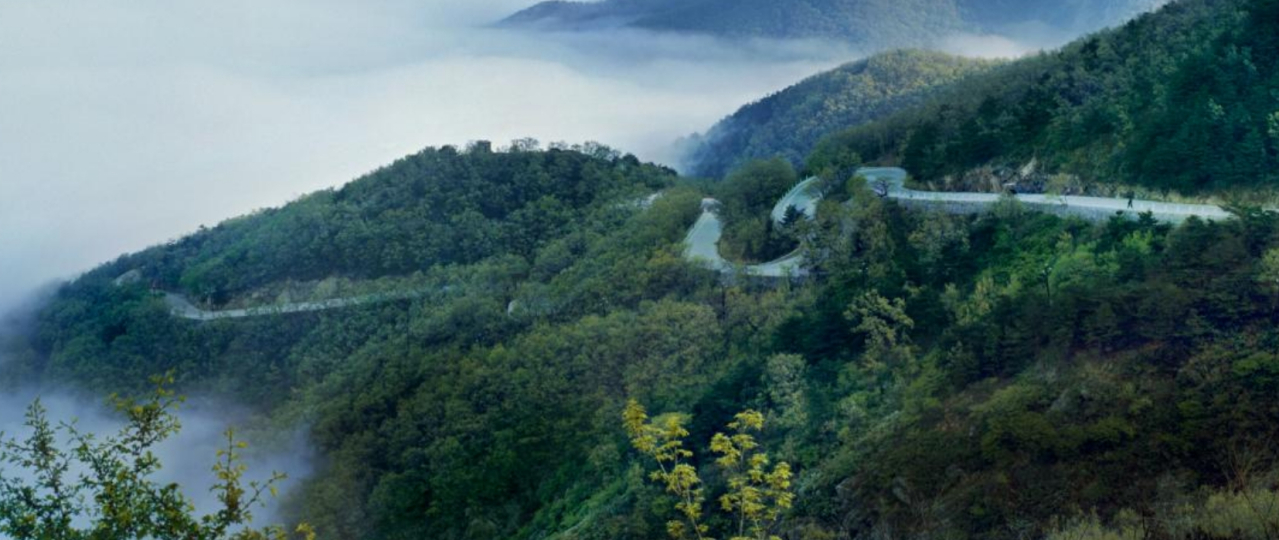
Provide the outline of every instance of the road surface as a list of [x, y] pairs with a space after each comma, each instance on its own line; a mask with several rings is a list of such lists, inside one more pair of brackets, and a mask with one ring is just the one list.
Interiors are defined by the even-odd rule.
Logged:
[[[1213, 220], [1225, 220], [1233, 215], [1216, 205], [1169, 203], [1136, 199], [1130, 200], [1126, 198], [1113, 198], [1035, 194], [1018, 194], [1013, 197], [1032, 208], [1103, 220], [1122, 212], [1131, 216], [1149, 212], [1160, 221], [1178, 223], [1192, 216]], [[857, 173], [866, 178], [873, 188], [882, 184], [888, 186], [886, 197], [908, 202], [941, 205], [955, 204], [972, 206], [974, 211], [980, 211], [999, 200], [1001, 195], [990, 193], [954, 192], [930, 192], [907, 189], [903, 185], [908, 173], [901, 168], [863, 168]]]
[[[1120, 198], [1020, 194], [1013, 197], [1033, 209], [1103, 221], [1119, 213], [1131, 216], [1149, 212], [1158, 220], [1178, 223], [1192, 216], [1213, 220], [1230, 219], [1231, 214], [1216, 205], [1182, 204]], [[797, 252], [770, 262], [755, 265], [737, 266], [724, 259], [718, 252], [718, 243], [722, 234], [722, 223], [717, 215], [718, 201], [707, 199], [703, 201], [703, 212], [685, 238], [685, 257], [721, 272], [743, 272], [750, 275], [769, 277], [801, 276], [805, 273], [803, 257]], [[908, 172], [899, 168], [864, 168], [857, 171], [881, 195], [907, 204], [937, 207], [950, 211], [967, 213], [982, 212], [1000, 200], [1000, 195], [991, 193], [959, 192], [930, 192], [907, 189], [904, 184]], [[773, 220], [780, 225], [788, 207], [793, 206], [802, 211], [810, 219], [814, 218], [821, 196], [817, 189], [818, 179], [814, 177], [803, 181], [780, 199], [771, 214]]]
[[685, 237], [685, 257], [715, 270], [723, 272], [740, 271], [750, 275], [769, 277], [800, 276], [804, 273], [802, 257], [797, 251], [771, 262], [754, 265], [736, 266], [723, 258], [718, 251], [718, 243], [722, 235], [722, 223], [717, 213], [718, 202], [713, 199], [704, 199], [703, 204], [703, 212]]
[[409, 291], [380, 294], [372, 294], [307, 302], [290, 303], [238, 309], [218, 310], [205, 310], [196, 306], [180, 293], [164, 292], [164, 299], [173, 315], [190, 320], [206, 321], [243, 318], [260, 316], [310, 312], [420, 297], [426, 295], [425, 291]]
[[[1232, 215], [1216, 205], [1182, 204], [1120, 198], [1019, 194], [1014, 197], [1031, 208], [1101, 220], [1122, 213], [1133, 215], [1148, 212], [1161, 221], [1180, 222], [1192, 216], [1214, 220], [1224, 220]], [[717, 212], [719, 204], [715, 199], [703, 199], [701, 215], [685, 237], [685, 257], [716, 271], [775, 278], [803, 276], [806, 272], [802, 255], [797, 251], [770, 262], [752, 265], [736, 265], [724, 259], [717, 250], [723, 227]], [[364, 295], [315, 301], [226, 310], [202, 310], [180, 294], [165, 292], [165, 300], [173, 315], [191, 320], [204, 321], [319, 311], [423, 296], [425, 291], [404, 292]], [[910, 204], [933, 206], [956, 212], [983, 212], [1000, 199], [1000, 195], [989, 193], [955, 192], [927, 192], [904, 188], [907, 172], [899, 168], [865, 168], [857, 170], [881, 195]], [[787, 208], [794, 206], [809, 219], [814, 219], [821, 197], [818, 178], [812, 177], [798, 184], [779, 200], [770, 215], [778, 225], [783, 222]], [[638, 202], [645, 208], [659, 197], [660, 192]]]

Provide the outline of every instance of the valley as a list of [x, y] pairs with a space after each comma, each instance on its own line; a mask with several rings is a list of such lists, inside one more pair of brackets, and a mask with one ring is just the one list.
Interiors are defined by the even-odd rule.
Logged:
[[[0, 392], [60, 398], [0, 412], [0, 537], [249, 540], [1274, 540], [1279, 527], [1279, 53], [1279, 0], [1093, 1], [879, 0], [607, 0], [539, 3], [491, 32], [520, 32], [533, 49], [540, 38], [624, 51], [606, 60], [564, 47], [526, 53], [571, 59], [487, 72], [474, 86], [546, 86], [506, 107], [484, 92], [438, 93], [432, 85], [388, 85], [438, 102], [434, 107], [361, 110], [437, 132], [448, 108], [467, 118], [476, 103], [513, 125], [527, 114], [572, 129], [615, 108], [657, 124], [680, 107], [722, 111], [750, 52], [777, 46], [781, 57], [833, 43], [930, 46], [951, 32], [1064, 32], [1075, 40], [1061, 47], [994, 62], [929, 51], [891, 51], [841, 65], [752, 102], [683, 143], [685, 163], [665, 164], [597, 142], [471, 141], [422, 147], [358, 176], [112, 258], [51, 288], [26, 310], [0, 320]], [[226, 428], [211, 456], [215, 513], [199, 517], [182, 494], [206, 486], [160, 482], [152, 446], [181, 429], [185, 395], [204, 406], [192, 414], [197, 431]], [[563, 64], [626, 76], [597, 102], [561, 78]], [[117, 180], [137, 168], [122, 158], [117, 169], [85, 176], [84, 185], [110, 186], [115, 204], [132, 206], [136, 193]], [[279, 186], [267, 176], [208, 186], [182, 197], [182, 209], [247, 185]], [[80, 435], [67, 393], [111, 400]], [[286, 470], [267, 476], [241, 443], [250, 442]], [[168, 147], [138, 146], [157, 156], [147, 173], [170, 177]], [[497, 49], [440, 39], [469, 62]], [[48, 147], [50, 168], [89, 150]], [[218, 144], [200, 144], [207, 169], [220, 173]], [[282, 84], [280, 104], [316, 97]], [[344, 88], [359, 76], [327, 73], [325, 84]], [[668, 65], [687, 52], [711, 68]], [[692, 72], [694, 88], [670, 97]]]

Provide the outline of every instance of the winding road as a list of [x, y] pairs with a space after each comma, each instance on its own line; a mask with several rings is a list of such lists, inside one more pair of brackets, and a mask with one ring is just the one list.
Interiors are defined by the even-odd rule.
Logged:
[[[1132, 216], [1148, 212], [1161, 221], [1178, 223], [1192, 216], [1214, 220], [1225, 220], [1232, 215], [1216, 205], [1182, 204], [1114, 198], [1020, 194], [1014, 197], [1025, 205], [1040, 210], [1098, 220], [1108, 219], [1119, 213]], [[717, 247], [724, 227], [718, 215], [719, 202], [713, 199], [703, 199], [702, 212], [685, 237], [685, 257], [715, 271], [773, 278], [805, 276], [804, 258], [798, 250], [776, 260], [754, 265], [737, 265], [723, 258]], [[427, 291], [375, 294], [229, 310], [203, 310], [178, 293], [166, 292], [164, 298], [174, 316], [197, 321], [204, 321], [320, 311], [424, 296]], [[927, 206], [957, 213], [981, 213], [1000, 200], [999, 194], [964, 192], [930, 192], [907, 189], [904, 184], [908, 172], [899, 168], [863, 168], [856, 172], [883, 196], [911, 205]], [[818, 177], [811, 177], [798, 184], [780, 199], [771, 212], [773, 221], [781, 225], [788, 208], [793, 206], [811, 220], [815, 217], [821, 197]], [[640, 201], [641, 207], [646, 209], [661, 193]]]
[[[1205, 219], [1222, 220], [1230, 218], [1231, 214], [1218, 206], [1197, 204], [1182, 204], [1120, 198], [1019, 194], [1014, 196], [1019, 202], [1037, 210], [1095, 220], [1104, 220], [1119, 214], [1134, 216], [1149, 212], [1158, 220], [1177, 223], [1193, 216]], [[726, 260], [718, 253], [718, 243], [722, 234], [722, 223], [717, 214], [718, 202], [713, 199], [704, 199], [702, 205], [702, 214], [686, 236], [685, 257], [721, 272], [741, 272], [748, 275], [774, 278], [803, 276], [806, 272], [802, 255], [794, 252], [776, 260], [760, 264], [740, 266]], [[976, 213], [985, 211], [1001, 199], [999, 194], [967, 192], [929, 192], [908, 189], [903, 185], [909, 173], [899, 168], [861, 168], [856, 174], [863, 177], [883, 196], [911, 205], [927, 206], [957, 213]], [[793, 206], [804, 213], [809, 219], [815, 217], [820, 195], [816, 188], [818, 179], [814, 177], [801, 182], [780, 200], [771, 212], [772, 219], [780, 225], [788, 207]]]
[[[776, 260], [760, 264], [740, 266], [727, 261], [719, 254], [718, 243], [722, 235], [722, 222], [718, 215], [719, 202], [710, 198], [702, 200], [702, 213], [686, 235], [685, 242], [685, 258], [699, 262], [709, 268], [722, 272], [741, 272], [751, 275], [767, 277], [803, 276], [806, 271], [803, 267], [803, 258], [798, 250]], [[798, 184], [779, 200], [771, 212], [771, 218], [779, 225], [783, 223], [787, 209], [793, 206], [811, 220], [816, 216], [817, 206], [821, 199], [818, 189], [818, 177], [812, 177]]]
[[[1157, 220], [1178, 223], [1192, 216], [1212, 220], [1225, 220], [1233, 215], [1216, 205], [1170, 203], [1133, 199], [1129, 207], [1129, 199], [1079, 196], [1063, 196], [1039, 194], [1019, 194], [1014, 196], [1020, 202], [1035, 209], [1099, 220], [1109, 219], [1119, 213], [1135, 217], [1140, 214], [1150, 212]], [[960, 211], [959, 205], [972, 205], [972, 211], [981, 211], [998, 201], [1001, 195], [990, 193], [955, 192], [932, 192], [913, 190], [903, 187], [908, 172], [899, 168], [863, 168], [856, 173], [864, 177], [875, 187], [882, 185], [887, 187], [886, 197], [908, 202], [948, 206]]]
[[[411, 291], [377, 294], [372, 294], [315, 301], [280, 304], [238, 309], [216, 310], [205, 310], [196, 306], [183, 295], [170, 292], [164, 292], [164, 300], [174, 316], [197, 321], [208, 321], [224, 319], [234, 319], [270, 315], [311, 312], [421, 297], [426, 295], [427, 291], [415, 290]], [[451, 287], [445, 287], [446, 291]]]

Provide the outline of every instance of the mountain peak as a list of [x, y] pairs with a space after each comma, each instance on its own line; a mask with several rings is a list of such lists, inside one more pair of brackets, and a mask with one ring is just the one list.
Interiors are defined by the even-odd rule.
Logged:
[[1080, 34], [1118, 23], [1139, 13], [1162, 5], [1166, 0], [704, 0], [693, 2], [610, 0], [591, 3], [550, 0], [518, 12], [502, 22], [508, 25], [567, 30], [583, 30], [629, 27], [658, 31], [701, 33], [736, 39], [749, 38], [784, 39], [813, 38], [843, 41], [871, 50], [938, 45], [940, 38], [956, 33]]

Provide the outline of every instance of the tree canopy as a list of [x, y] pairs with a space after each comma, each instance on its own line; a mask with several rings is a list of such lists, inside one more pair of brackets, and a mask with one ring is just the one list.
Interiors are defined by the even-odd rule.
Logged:
[[1270, 66], [1274, 61], [1273, 7], [1268, 0], [1183, 0], [1115, 29], [1090, 36], [1057, 51], [1017, 61], [955, 83], [936, 93], [923, 105], [828, 137], [810, 157], [809, 166], [815, 169], [845, 153], [855, 153], [868, 160], [897, 160], [920, 180], [942, 184], [960, 182], [968, 171], [991, 165], [1020, 169], [1033, 162], [1041, 169], [1072, 174], [1095, 186], [1136, 185], [1159, 191], [1222, 192], [1242, 188], [1267, 188], [1275, 184], [1279, 147], [1271, 133], [1274, 91], [1279, 85]]

